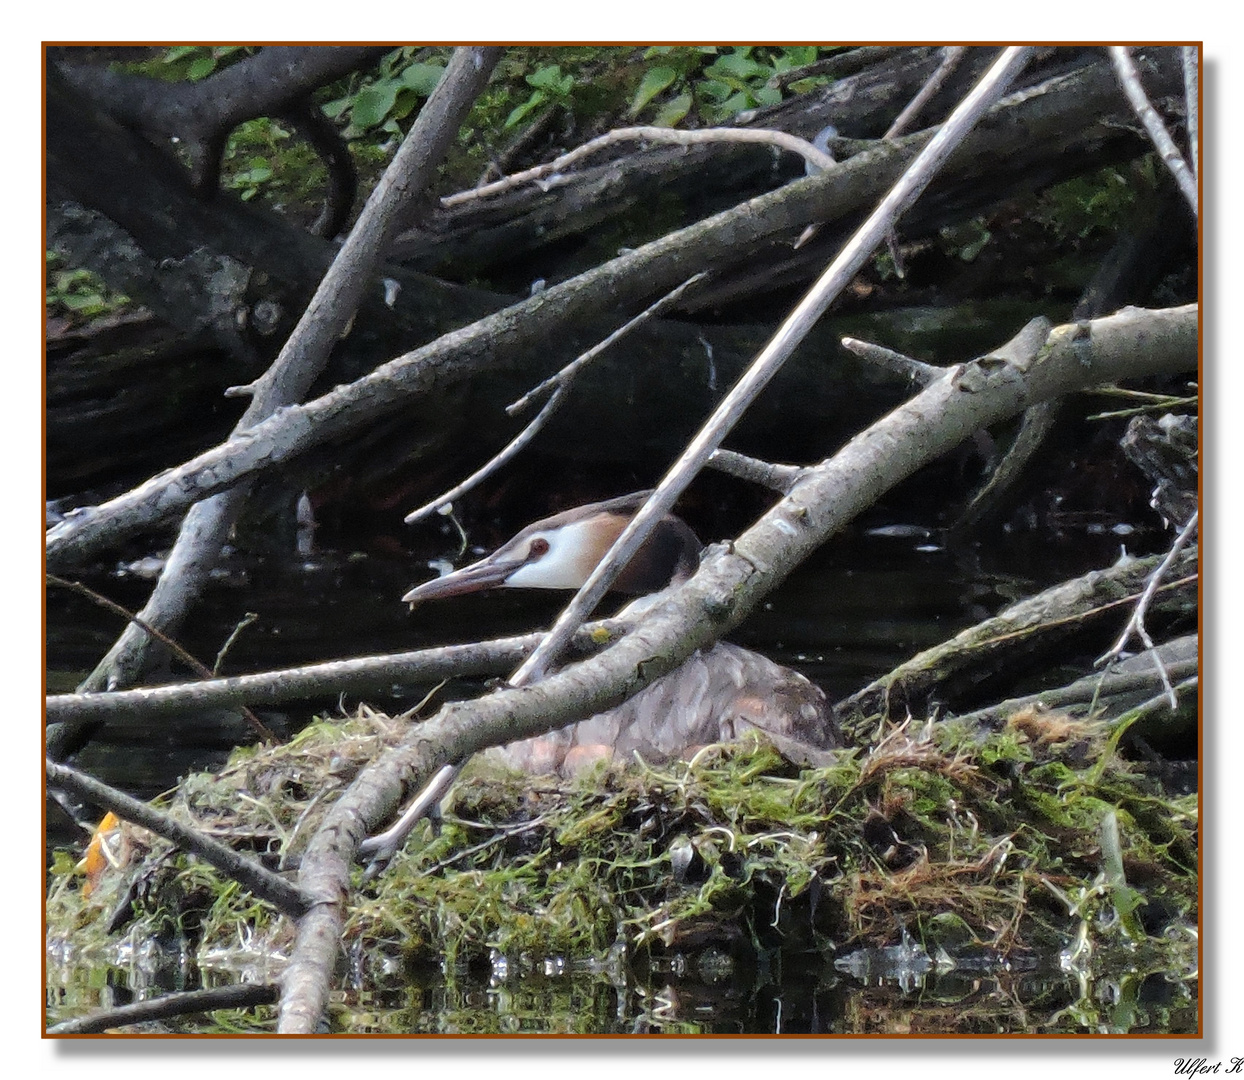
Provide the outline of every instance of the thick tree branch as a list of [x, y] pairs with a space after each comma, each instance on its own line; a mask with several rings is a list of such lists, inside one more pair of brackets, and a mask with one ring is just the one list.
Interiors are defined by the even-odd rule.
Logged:
[[[65, 80], [92, 99], [120, 122], [158, 139], [178, 138], [191, 153], [194, 186], [201, 193], [212, 193], [217, 186], [220, 162], [228, 133], [241, 122], [260, 116], [277, 116], [300, 108], [310, 91], [381, 58], [388, 49], [382, 46], [268, 46], [255, 56], [248, 57], [199, 82], [176, 83], [115, 71], [105, 67], [72, 63], [73, 51], [62, 48], [59, 68]], [[310, 139], [332, 169], [334, 147], [319, 134]]]
[[[266, 705], [327, 695], [374, 693], [394, 686], [432, 683], [449, 678], [465, 678], [496, 675], [510, 670], [535, 647], [542, 635], [534, 633], [505, 638], [380, 656], [353, 658], [281, 670], [100, 693], [53, 694], [45, 699], [47, 722], [113, 720], [123, 717], [165, 718], [206, 708], [220, 708], [245, 704]], [[603, 638], [620, 631], [626, 624], [615, 619], [589, 624], [575, 641], [574, 648], [589, 651], [599, 647]]]
[[1198, 196], [1196, 179], [1147, 96], [1141, 83], [1139, 74], [1127, 48], [1122, 46], [1111, 46], [1109, 51], [1123, 89], [1160, 156], [1174, 177], [1181, 191], [1191, 207], [1194, 215], [1198, 214]]

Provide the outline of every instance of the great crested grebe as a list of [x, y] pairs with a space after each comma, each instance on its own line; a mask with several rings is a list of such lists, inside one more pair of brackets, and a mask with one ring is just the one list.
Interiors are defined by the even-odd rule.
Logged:
[[[803, 675], [738, 646], [722, 642], [700, 651], [619, 707], [562, 729], [487, 752], [488, 758], [531, 773], [573, 774], [600, 760], [637, 754], [653, 763], [685, 757], [704, 745], [735, 740], [752, 728], [764, 732], [783, 753], [799, 762], [823, 763], [827, 751], [839, 746], [839, 734], [824, 693]], [[492, 554], [468, 566], [413, 588], [401, 599], [408, 604], [498, 587], [578, 590], [648, 495], [644, 492], [570, 509], [527, 526]], [[687, 580], [697, 569], [702, 545], [686, 523], [667, 513], [616, 580], [615, 591], [644, 597]]]

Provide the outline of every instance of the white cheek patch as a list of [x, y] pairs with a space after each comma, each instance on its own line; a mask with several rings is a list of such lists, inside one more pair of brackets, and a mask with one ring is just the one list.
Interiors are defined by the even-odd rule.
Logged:
[[538, 539], [544, 539], [549, 545], [549, 549], [543, 556], [518, 568], [504, 582], [505, 587], [560, 589], [579, 589], [596, 562], [589, 521], [571, 524], [549, 532], [536, 532], [524, 540], [527, 546]]

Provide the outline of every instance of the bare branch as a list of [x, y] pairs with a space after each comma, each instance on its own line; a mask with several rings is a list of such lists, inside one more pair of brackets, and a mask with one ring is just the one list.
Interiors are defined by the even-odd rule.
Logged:
[[[1023, 709], [1041, 706], [1052, 710], [1067, 709], [1077, 705], [1090, 705], [1101, 697], [1124, 695], [1146, 690], [1155, 685], [1155, 675], [1150, 672], [1130, 672], [1118, 673], [1111, 671], [1099, 675], [1077, 680], [1065, 686], [1002, 701], [983, 709], [956, 715], [955, 719], [962, 723], [973, 723], [995, 728], [1001, 726], [1007, 718]], [[1172, 668], [1181, 689], [1193, 690], [1197, 683], [1197, 662], [1194, 657], [1191, 661], [1178, 661]], [[1168, 697], [1165, 692], [1156, 699], [1162, 701]], [[1144, 702], [1140, 707], [1147, 707], [1150, 702]]]
[[471, 190], [444, 197], [440, 200], [442, 207], [449, 208], [512, 189], [530, 181], [539, 182], [546, 176], [555, 178], [541, 186], [552, 186], [562, 171], [598, 151], [616, 143], [635, 140], [686, 145], [725, 142], [773, 145], [800, 155], [807, 161], [821, 168], [835, 165], [833, 158], [806, 140], [782, 131], [766, 129], [736, 128], [714, 128], [686, 130], [647, 126], [614, 129], [547, 163], [542, 164]]
[[358, 856], [370, 859], [364, 874], [364, 880], [371, 880], [387, 865], [404, 843], [414, 826], [440, 802], [461, 773], [462, 764], [446, 764], [427, 783], [394, 824], [389, 829], [362, 842], [358, 848]]
[[[685, 279], [688, 269], [737, 261], [736, 252], [785, 235], [808, 221], [835, 219], [860, 210], [883, 193], [931, 136], [923, 131], [855, 157], [818, 176], [799, 181], [657, 240], [384, 364], [369, 375], [303, 405], [290, 406], [256, 427], [100, 506], [71, 512], [46, 535], [48, 567], [59, 570], [88, 558], [119, 539], [167, 520], [196, 500], [226, 489], [259, 471], [275, 467], [314, 447], [341, 437], [443, 384], [447, 370], [461, 380], [479, 374], [499, 351], [528, 347], [605, 302], [631, 303]], [[1059, 133], [1092, 122], [1117, 94], [1116, 78], [1104, 62], [1090, 74], [1056, 78], [1039, 90], [1011, 95], [997, 106], [996, 122], [964, 143], [942, 176], [975, 174], [982, 156], [991, 161], [1009, 161], [1022, 156], [1035, 145], [1065, 144]], [[1154, 60], [1154, 71], [1165, 79], [1164, 68]], [[1050, 94], [1060, 100], [1051, 112]]]
[[197, 856], [218, 869], [260, 898], [269, 902], [287, 915], [299, 916], [310, 906], [307, 896], [283, 878], [267, 870], [255, 861], [138, 800], [74, 769], [45, 759], [47, 783], [68, 790], [80, 797], [113, 812], [117, 816], [141, 826], [162, 837], [181, 849]]
[[554, 393], [534, 419], [501, 451], [463, 481], [445, 493], [408, 514], [403, 520], [408, 524], [416, 523], [470, 491], [519, 453], [539, 432], [558, 409], [578, 372], [615, 342], [662, 310], [678, 300], [690, 285], [706, 277], [702, 272], [691, 277], [574, 360], [555, 375], [545, 380], [506, 408], [507, 414], [514, 415], [526, 407], [537, 396], [551, 387], [555, 387]]
[[945, 374], [945, 369], [929, 364], [882, 346], [850, 337], [843, 337], [841, 341], [842, 346], [854, 354], [885, 369], [893, 371], [900, 376], [919, 386], [925, 386]]
[[1128, 48], [1121, 46], [1110, 46], [1109, 52], [1123, 90], [1159, 154], [1174, 177], [1181, 191], [1191, 207], [1194, 215], [1198, 215], [1198, 197], [1196, 180], [1157, 112], [1148, 100]]
[[858, 435], [830, 460], [808, 470], [794, 488], [731, 546], [720, 545], [702, 560], [698, 573], [645, 615], [634, 631], [603, 652], [527, 686], [505, 688], [475, 701], [451, 703], [364, 770], [328, 813], [303, 856], [298, 882], [318, 900], [301, 921], [285, 982], [280, 1027], [286, 1033], [314, 1032], [326, 1003], [355, 853], [366, 832], [382, 824], [400, 803], [404, 791], [418, 790], [442, 768], [486, 747], [541, 734], [608, 709], [680, 664], [689, 656], [738, 624], [797, 564], [887, 490], [962, 441], [974, 431], [1014, 415], [1036, 402], [1119, 377], [1197, 366], [1197, 324], [1195, 306], [1161, 313], [1158, 329], [1146, 314], [1128, 310], [1090, 324], [1065, 326], [1035, 336], [1028, 327], [1011, 343], [953, 371]]
[[[215, 673], [176, 641], [138, 616], [101, 594], [78, 582], [69, 581], [48, 573], [47, 581], [56, 586], [66, 588], [85, 596], [95, 603], [119, 615], [162, 644], [176, 656], [207, 680]], [[249, 708], [241, 705], [241, 712], [254, 732], [261, 740], [276, 743], [276, 737]], [[233, 638], [233, 634], [222, 649], [222, 654]], [[53, 719], [49, 713], [49, 722]]]
[[898, 116], [883, 136], [884, 139], [892, 139], [901, 134], [929, 100], [940, 88], [959, 63], [966, 51], [965, 46], [945, 46], [942, 62], [934, 73]]
[[[170, 83], [159, 79], [120, 72], [106, 67], [73, 63], [74, 49], [60, 49], [62, 77], [121, 123], [162, 139], [177, 139], [190, 158], [194, 188], [208, 194], [218, 187], [219, 171], [228, 133], [242, 121], [261, 116], [283, 116], [297, 125], [328, 167], [331, 187], [353, 187], [354, 175], [350, 155], [318, 109], [307, 108], [309, 92], [350, 72], [370, 65], [388, 50], [382, 46], [267, 46], [258, 54], [239, 61], [201, 81]], [[332, 192], [325, 209], [342, 204], [345, 192]]]
[[279, 989], [277, 985], [245, 983], [235, 985], [166, 994], [160, 997], [100, 1011], [47, 1028], [48, 1036], [97, 1034], [122, 1026], [167, 1019], [188, 1014], [228, 1009], [249, 1008], [278, 1001]]
[[[191, 710], [237, 706], [246, 703], [268, 705], [327, 694], [363, 694], [399, 684], [413, 685], [436, 682], [447, 678], [495, 675], [511, 669], [537, 645], [541, 635], [533, 633], [482, 642], [441, 647], [380, 656], [355, 658], [266, 672], [100, 693], [50, 695], [45, 699], [47, 722], [105, 720], [131, 715], [148, 718], [173, 716]], [[574, 643], [574, 648], [592, 651], [605, 639], [620, 634], [628, 624], [620, 619], [590, 623]]]
[[1200, 511], [1194, 513], [1181, 530], [1164, 559], [1153, 572], [1123, 631], [1112, 647], [1095, 662], [1100, 665], [1120, 656], [1132, 635], [1139, 637], [1152, 657], [1161, 676], [1171, 709], [1177, 709], [1178, 703], [1166, 672], [1145, 625], [1145, 615], [1162, 580], [1181, 550], [1196, 532]]
[[782, 494], [787, 493], [792, 485], [802, 476], [804, 468], [767, 462], [729, 450], [718, 448], [709, 458], [706, 466], [733, 476], [762, 485]]
[[708, 272], [702, 271], [693, 275], [651, 305], [600, 342], [582, 354], [556, 374], [545, 380], [507, 407], [507, 414], [515, 415], [530, 405], [531, 401], [551, 387], [566, 387], [571, 383], [580, 370], [612, 344], [654, 316], [679, 300], [688, 288], [705, 278]]
[[477, 486], [522, 451], [544, 427], [549, 419], [557, 412], [565, 397], [565, 387], [558, 387], [536, 416], [499, 452], [481, 467], [451, 489], [407, 514], [404, 519], [405, 524], [414, 524], [447, 506]]
[[[1155, 557], [1118, 563], [1057, 584], [1037, 594], [1014, 603], [1002, 611], [921, 652], [836, 704], [835, 712], [841, 726], [855, 738], [867, 739], [863, 725], [919, 709], [919, 703], [937, 694], [940, 686], [984, 665], [1005, 667], [1014, 653], [1050, 647], [1059, 640], [1117, 616], [1117, 609], [1134, 604], [1159, 560]], [[1195, 590], [1196, 558], [1179, 562], [1180, 580], [1163, 585], [1177, 600], [1181, 590]]]
[[1199, 179], [1199, 50], [1197, 46], [1183, 46], [1182, 51], [1185, 91], [1186, 130], [1192, 171], [1194, 179]]
[[1058, 402], [1044, 402], [1025, 411], [1020, 428], [1001, 460], [989, 470], [988, 479], [978, 488], [951, 527], [951, 531], [959, 531], [967, 528], [985, 516], [1020, 477], [1028, 463], [1036, 454], [1056, 421], [1059, 413]]

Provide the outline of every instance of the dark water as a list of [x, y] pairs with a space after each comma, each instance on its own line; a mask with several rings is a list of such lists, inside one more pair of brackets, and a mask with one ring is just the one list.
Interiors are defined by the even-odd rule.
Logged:
[[[927, 537], [895, 538], [861, 534], [835, 541], [797, 571], [729, 638], [806, 673], [837, 701], [901, 661], [1054, 581], [1115, 561], [1122, 541], [1104, 529], [1070, 538], [1062, 548], [1046, 534], [1016, 537], [1001, 545], [950, 550]], [[523, 633], [549, 625], [568, 597], [558, 592], [511, 590], [465, 596], [409, 611], [398, 599], [412, 584], [434, 575], [421, 558], [391, 554], [375, 543], [367, 550], [322, 548], [303, 558], [227, 560], [177, 639], [208, 667], [249, 612], [258, 616], [236, 636], [219, 668], [222, 676], [263, 671], [349, 657], [375, 655]], [[80, 767], [137, 794], [155, 794], [192, 769], [214, 767], [238, 740], [237, 725], [217, 729], [209, 716], [185, 725], [165, 721], [156, 730], [119, 723], [104, 730], [75, 760]], [[51, 587], [47, 602], [48, 692], [72, 692], [119, 633], [120, 620], [79, 595]], [[151, 586], [138, 567], [119, 565], [84, 582], [132, 611], [141, 607]], [[289, 704], [264, 720], [294, 731], [313, 714], [354, 708], [358, 701], [331, 699]], [[367, 703], [393, 713], [419, 701], [427, 688], [413, 687]], [[151, 682], [198, 678], [176, 662], [169, 672]], [[1127, 536], [1133, 553], [1142, 535]], [[602, 615], [619, 605], [607, 598]]]

